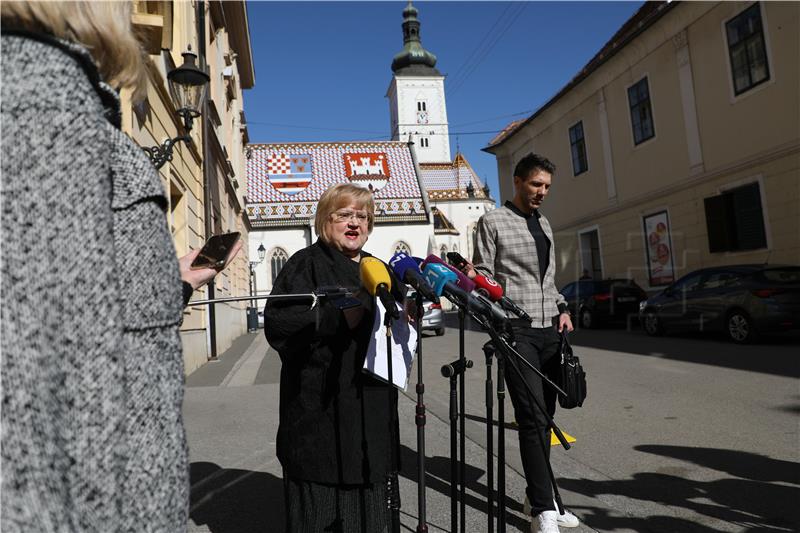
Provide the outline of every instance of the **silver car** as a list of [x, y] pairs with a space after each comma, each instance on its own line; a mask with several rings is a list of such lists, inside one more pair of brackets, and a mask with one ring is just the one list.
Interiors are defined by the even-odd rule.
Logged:
[[[426, 299], [423, 299], [423, 307], [424, 313], [422, 323], [422, 331], [434, 331], [438, 337], [445, 335], [444, 316], [441, 305], [432, 302]], [[416, 292], [412, 292], [407, 297], [413, 300], [416, 296]]]

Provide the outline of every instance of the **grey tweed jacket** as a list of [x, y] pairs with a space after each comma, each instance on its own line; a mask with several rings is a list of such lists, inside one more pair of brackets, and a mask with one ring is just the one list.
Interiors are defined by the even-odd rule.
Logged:
[[187, 449], [181, 414], [183, 382], [182, 354], [178, 327], [182, 312], [181, 286], [175, 252], [165, 218], [166, 199], [159, 177], [143, 152], [118, 129], [119, 103], [115, 92], [101, 82], [85, 48], [40, 37], [3, 33], [2, 39], [2, 287], [2, 532], [177, 532], [186, 530], [189, 491]]
[[555, 257], [555, 244], [551, 227], [548, 220], [543, 215], [539, 219], [542, 229], [550, 242], [549, 265], [542, 281], [535, 242], [527, 226], [526, 220], [504, 206], [482, 216], [478, 223], [473, 263], [476, 270], [493, 278], [502, 286], [505, 295], [526, 311], [533, 319], [531, 326], [535, 328], [545, 328], [553, 325], [552, 318], [559, 314], [559, 304], [566, 304], [563, 296], [558, 293], [554, 279], [556, 266]]

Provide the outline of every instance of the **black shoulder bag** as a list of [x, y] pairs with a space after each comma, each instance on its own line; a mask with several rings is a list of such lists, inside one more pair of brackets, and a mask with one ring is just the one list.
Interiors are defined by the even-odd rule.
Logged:
[[559, 374], [560, 386], [566, 393], [566, 397], [558, 395], [559, 404], [562, 408], [569, 409], [582, 406], [587, 394], [586, 375], [581, 365], [578, 357], [573, 355], [573, 351], [566, 337], [566, 329], [561, 334], [561, 339], [559, 351], [561, 359], [560, 369]]

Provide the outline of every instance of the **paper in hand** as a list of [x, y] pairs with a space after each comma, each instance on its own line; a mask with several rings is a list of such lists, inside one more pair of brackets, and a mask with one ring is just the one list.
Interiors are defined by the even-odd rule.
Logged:
[[[402, 390], [406, 390], [416, 348], [417, 340], [417, 331], [409, 325], [407, 315], [398, 303], [397, 305], [401, 313], [400, 319], [392, 321], [392, 381], [394, 385]], [[376, 299], [374, 324], [369, 346], [364, 364], [364, 369], [383, 381], [388, 382], [387, 346], [386, 329], [384, 322], [385, 310], [380, 299]]]

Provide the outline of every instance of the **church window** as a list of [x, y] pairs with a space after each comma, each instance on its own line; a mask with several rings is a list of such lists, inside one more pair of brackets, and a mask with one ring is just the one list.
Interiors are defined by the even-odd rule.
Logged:
[[428, 138], [423, 137], [421, 138], [420, 139], [420, 146], [424, 148], [430, 147], [429, 146], [429, 142]]
[[394, 246], [394, 253], [404, 253], [410, 256], [411, 254], [410, 246], [406, 243], [402, 241], [398, 241]]
[[271, 258], [271, 278], [273, 286], [278, 275], [283, 267], [286, 263], [288, 259], [288, 255], [282, 248], [278, 248], [273, 251]]

